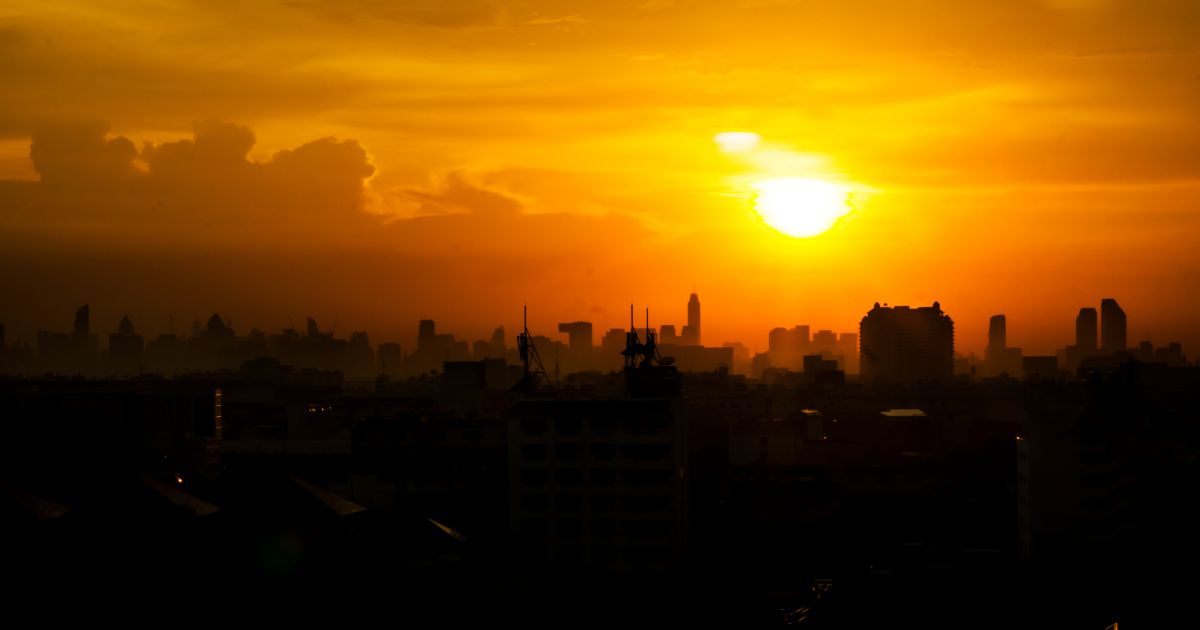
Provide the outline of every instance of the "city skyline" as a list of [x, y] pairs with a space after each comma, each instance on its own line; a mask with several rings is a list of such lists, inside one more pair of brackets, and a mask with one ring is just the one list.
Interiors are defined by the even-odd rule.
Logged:
[[[119, 305], [147, 325], [217, 311], [273, 328], [304, 312], [392, 336], [404, 333], [403, 323], [431, 316], [477, 337], [527, 303], [546, 325], [574, 319], [617, 321], [631, 301], [663, 313], [694, 285], [707, 297], [706, 335], [760, 345], [768, 325], [800, 319], [834, 329], [851, 329], [870, 303], [945, 304], [962, 324], [961, 345], [982, 353], [989, 315], [1004, 312], [1023, 348], [1050, 352], [1072, 328], [1061, 314], [1113, 294], [1132, 312], [1130, 335], [1200, 345], [1193, 319], [1200, 272], [1193, 246], [1200, 231], [1193, 69], [1199, 38], [1195, 3], [1037, 0], [972, 7], [944, 0], [927, 3], [931, 20], [873, 0], [844, 3], [753, 2], [734, 8], [711, 2], [596, 3], [503, 2], [281, 3], [250, 7], [170, 0], [162, 11], [134, 3], [0, 3], [1, 88], [12, 95], [0, 112], [0, 294], [8, 298], [0, 316], [18, 336], [80, 303]], [[848, 212], [815, 237], [811, 225], [786, 220], [794, 202], [826, 219], [831, 205]], [[852, 37], [823, 25], [854, 24]]]
[[853, 332], [819, 328], [806, 324], [770, 328], [767, 347], [761, 351], [736, 340], [704, 345], [700, 327], [702, 303], [695, 291], [687, 299], [687, 322], [678, 333], [675, 325], [651, 321], [649, 308], [643, 309], [641, 323], [635, 305], [630, 305], [629, 327], [598, 328], [592, 321], [558, 322], [555, 334], [528, 329], [528, 307], [515, 336], [500, 324], [487, 337], [459, 338], [432, 319], [419, 319], [415, 340], [372, 337], [371, 331], [355, 330], [337, 337], [337, 319], [325, 329], [310, 316], [302, 328], [293, 324], [277, 331], [253, 326], [239, 334], [231, 319], [217, 313], [193, 320], [190, 331], [140, 332], [127, 314], [109, 334], [92, 328], [91, 305], [77, 307], [69, 332], [39, 328], [35, 343], [10, 343], [6, 327], [0, 322], [0, 372], [15, 374], [58, 373], [92, 376], [174, 375], [211, 370], [232, 370], [269, 357], [287, 368], [329, 370], [354, 381], [375, 376], [408, 378], [440, 372], [444, 364], [497, 360], [514, 368], [527, 360], [525, 346], [541, 355], [553, 378], [587, 372], [613, 372], [624, 354], [627, 368], [631, 334], [639, 336], [656, 359], [665, 358], [681, 371], [700, 373], [721, 370], [770, 382], [796, 373], [808, 379], [851, 378], [867, 383], [894, 382], [948, 383], [952, 380], [990, 378], [1071, 378], [1129, 360], [1179, 367], [1187, 365], [1186, 349], [1179, 341], [1128, 340], [1127, 315], [1117, 299], [1102, 298], [1100, 312], [1083, 306], [1075, 319], [1075, 337], [1048, 354], [1009, 344], [1006, 314], [991, 315], [987, 326], [988, 345], [982, 355], [960, 349], [955, 321], [936, 300], [930, 307], [874, 303]]
[[15, 608], [69, 617], [113, 610], [162, 621], [195, 613], [308, 622], [356, 613], [402, 626], [821, 628], [1171, 628], [1193, 615], [1200, 540], [1200, 0], [145, 0], [0, 0], [0, 527], [0, 562]]
[[[426, 313], [406, 323], [389, 322], [377, 330], [362, 326], [363, 317], [341, 312], [333, 313], [327, 317], [303, 311], [289, 314], [273, 324], [245, 320], [222, 309], [208, 310], [190, 318], [178, 317], [179, 313], [168, 313], [164, 327], [157, 327], [134, 312], [103, 308], [104, 304], [88, 302], [89, 306], [98, 307], [99, 319], [93, 318], [93, 326], [97, 331], [114, 332], [125, 318], [129, 318], [143, 334], [175, 333], [185, 337], [195, 321], [203, 321], [216, 312], [226, 321], [238, 323], [243, 333], [255, 328], [267, 332], [304, 328], [302, 322], [308, 318], [327, 323], [323, 332], [341, 330], [348, 338], [350, 330], [367, 330], [375, 341], [393, 342], [410, 345], [418, 339], [414, 322], [422, 319], [433, 319], [445, 328], [454, 330], [468, 339], [486, 339], [497, 326], [510, 330], [518, 330], [519, 319], [489, 323], [476, 319], [434, 316]], [[718, 333], [708, 333], [707, 345], [718, 346], [724, 343], [741, 343], [752, 351], [764, 352], [770, 347], [769, 332], [775, 327], [802, 325], [812, 330], [857, 331], [862, 312], [850, 322], [843, 326], [807, 321], [803, 315], [796, 316], [794, 322], [766, 322], [748, 338], [727, 338]], [[1052, 354], [1078, 338], [1078, 323], [1068, 315], [1054, 328], [1062, 334], [1047, 339], [1029, 334], [1018, 320], [1016, 334], [1011, 333], [1005, 324], [1006, 337], [1033, 354]], [[997, 314], [1005, 316], [1007, 322], [1013, 322], [1012, 315], [1001, 310], [988, 314], [975, 327], [956, 314], [956, 353], [963, 356], [974, 355], [983, 360], [989, 346], [989, 323]], [[532, 329], [542, 336], [559, 338], [558, 324], [573, 321], [581, 321], [593, 324], [596, 336], [595, 345], [599, 347], [599, 336], [611, 328], [627, 327], [627, 316], [602, 319], [581, 318], [570, 314], [557, 318], [540, 313], [535, 304], [529, 314]], [[8, 343], [35, 344], [37, 330], [69, 329], [70, 318], [62, 317], [63, 324], [56, 328], [54, 317], [32, 328], [15, 327], [3, 320], [0, 312], [0, 325], [5, 325]], [[1137, 343], [1148, 340], [1157, 345], [1180, 343], [1189, 348], [1189, 335], [1166, 336], [1137, 326], [1127, 329], [1126, 349], [1136, 347]], [[651, 327], [673, 326], [678, 335], [686, 325], [687, 317], [685, 309], [668, 307], [660, 310], [638, 304], [637, 309], [649, 308]], [[722, 326], [720, 318], [706, 308], [706, 330], [729, 330], [729, 326]], [[1102, 348], [1097, 327], [1097, 349]], [[1097, 313], [1101, 302], [1098, 297], [1095, 301]], [[1031, 337], [1042, 341], [1033, 343], [1028, 341]], [[73, 312], [72, 306], [62, 312]], [[863, 313], [871, 308], [866, 304]], [[893, 305], [906, 305], [902, 301]]]

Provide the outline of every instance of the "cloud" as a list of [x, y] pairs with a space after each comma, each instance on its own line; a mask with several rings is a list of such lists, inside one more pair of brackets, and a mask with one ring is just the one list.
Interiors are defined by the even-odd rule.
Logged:
[[430, 215], [460, 212], [489, 215], [510, 215], [521, 211], [523, 205], [512, 197], [473, 185], [465, 180], [461, 173], [450, 173], [442, 184], [434, 190], [408, 189], [404, 193], [417, 204], [417, 213]]
[[493, 0], [460, 0], [449, 2], [442, 0], [408, 0], [404, 2], [395, 2], [372, 0], [360, 0], [352, 2], [332, 2], [316, 0], [290, 2], [287, 6], [311, 11], [334, 19], [343, 20], [365, 17], [438, 28], [455, 29], [475, 28], [497, 26], [503, 21], [505, 12], [500, 3]]
[[332, 226], [364, 219], [365, 182], [375, 171], [365, 150], [355, 140], [320, 139], [278, 152], [262, 163], [247, 158], [256, 141], [253, 132], [246, 127], [215, 120], [196, 122], [193, 138], [157, 144], [146, 143], [139, 153], [129, 137], [109, 137], [107, 124], [94, 122], [62, 124], [42, 127], [33, 134], [30, 155], [41, 182], [32, 190], [32, 205], [62, 217], [101, 219], [117, 224], [132, 221], [168, 222], [175, 224], [319, 223]]
[[48, 186], [104, 186], [134, 177], [138, 172], [132, 163], [138, 152], [133, 143], [126, 137], [107, 138], [108, 124], [101, 122], [81, 122], [41, 128], [34, 133], [31, 144], [30, 155], [35, 170], [39, 175], [42, 182]]

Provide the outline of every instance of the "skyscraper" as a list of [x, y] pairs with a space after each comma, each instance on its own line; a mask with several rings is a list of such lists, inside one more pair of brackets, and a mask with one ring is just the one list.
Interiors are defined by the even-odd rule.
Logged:
[[988, 346], [989, 350], [996, 349], [1003, 349], [1007, 347], [1006, 338], [1006, 316], [1002, 314], [991, 316], [989, 323]]
[[881, 307], [877, 302], [860, 323], [860, 368], [865, 382], [900, 382], [947, 381], [953, 377], [954, 363], [954, 327], [952, 319], [942, 311], [937, 301], [929, 307], [911, 308], [907, 306]]
[[587, 354], [591, 352], [593, 348], [593, 326], [591, 322], [577, 321], [579, 322], [558, 323], [558, 332], [568, 334], [569, 351], [574, 354]]
[[77, 309], [74, 320], [73, 333], [73, 338], [77, 344], [84, 345], [90, 334], [90, 309], [89, 305], [83, 305]]
[[1006, 375], [1016, 378], [1022, 377], [1022, 351], [1018, 348], [1008, 348], [1007, 343], [1007, 323], [1006, 316], [1002, 314], [991, 316], [989, 321], [988, 344], [985, 351], [984, 372], [985, 376], [992, 377]]
[[143, 336], [137, 334], [131, 321], [127, 315], [121, 319], [117, 332], [109, 335], [109, 351], [110, 367], [114, 372], [123, 374], [136, 372], [141, 365], [144, 348]]
[[1104, 298], [1101, 304], [1101, 351], [1106, 354], [1127, 350], [1127, 325], [1126, 314], [1114, 298]]
[[1095, 356], [1097, 348], [1098, 326], [1098, 316], [1095, 308], [1081, 308], [1075, 322], [1076, 347], [1079, 353], [1080, 358]]
[[701, 345], [702, 341], [701, 336], [701, 329], [700, 304], [697, 293], [690, 293], [687, 309], [687, 323], [683, 328], [680, 337], [680, 341], [682, 345]]

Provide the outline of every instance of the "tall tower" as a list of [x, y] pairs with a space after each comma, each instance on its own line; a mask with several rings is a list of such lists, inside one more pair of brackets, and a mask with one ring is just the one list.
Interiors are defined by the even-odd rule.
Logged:
[[73, 336], [77, 343], [86, 344], [86, 341], [90, 334], [90, 310], [89, 305], [83, 305], [77, 309], [74, 320], [73, 332]]
[[1106, 354], [1123, 351], [1128, 348], [1127, 339], [1127, 325], [1126, 314], [1114, 298], [1104, 298], [1101, 303], [1101, 351]]
[[697, 294], [694, 292], [690, 294], [687, 309], [687, 322], [682, 331], [681, 340], [684, 345], [701, 345], [701, 326], [700, 303]]
[[992, 316], [989, 321], [988, 346], [988, 350], [991, 352], [1001, 351], [1007, 347], [1006, 340], [1006, 316], [1002, 314]]
[[1098, 315], [1095, 308], [1081, 308], [1075, 322], [1075, 333], [1076, 337], [1075, 344], [1078, 349], [1081, 358], [1087, 358], [1095, 355], [1097, 350], [1098, 326]]

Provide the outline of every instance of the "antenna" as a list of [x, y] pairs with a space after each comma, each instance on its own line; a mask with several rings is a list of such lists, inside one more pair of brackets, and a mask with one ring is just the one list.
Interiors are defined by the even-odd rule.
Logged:
[[522, 332], [517, 336], [519, 354], [523, 365], [523, 379], [515, 388], [522, 388], [529, 393], [541, 387], [543, 382], [548, 383], [549, 379], [539, 354], [535, 346], [527, 324], [527, 306], [523, 306], [523, 325]]

